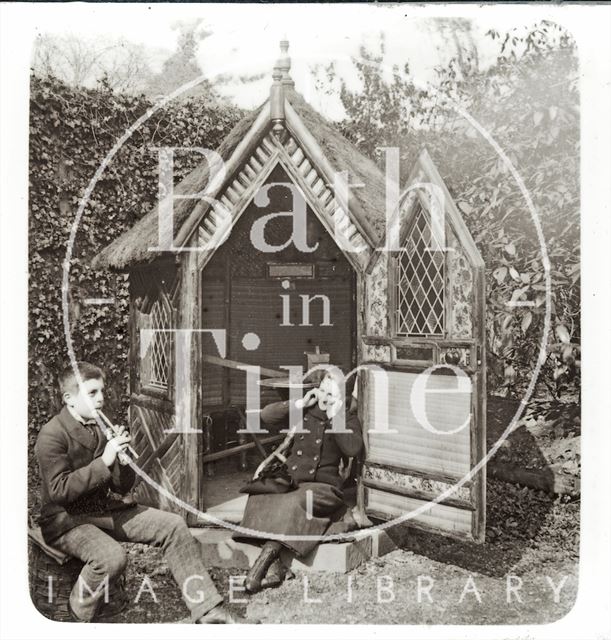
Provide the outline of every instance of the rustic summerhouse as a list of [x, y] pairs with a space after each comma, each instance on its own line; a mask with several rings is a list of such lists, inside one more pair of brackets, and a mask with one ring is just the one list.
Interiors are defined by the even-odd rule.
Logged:
[[[467, 539], [483, 540], [485, 512], [485, 469], [465, 479], [485, 454], [484, 282], [482, 258], [452, 198], [426, 150], [421, 153], [406, 184], [394, 185], [402, 195], [387, 224], [385, 176], [371, 159], [365, 157], [297, 93], [291, 78], [287, 43], [283, 41], [268, 100], [236, 125], [217, 151], [224, 164], [207, 159], [174, 188], [172, 243], [162, 244], [159, 207], [148, 214], [96, 256], [94, 266], [129, 271], [131, 299], [130, 333], [130, 425], [141, 468], [159, 487], [141, 481], [137, 489], [139, 500], [185, 514], [193, 526], [205, 523], [185, 504], [224, 520], [239, 521], [246, 497], [237, 492], [254, 468], [282, 436], [250, 435], [244, 427], [248, 367], [261, 367], [261, 404], [279, 399], [288, 366], [303, 366], [326, 353], [329, 361], [347, 371], [359, 366], [357, 403], [366, 434], [366, 453], [358, 469], [356, 499], [370, 517], [388, 520], [412, 511], [448, 493], [411, 520], [412, 525]], [[293, 238], [296, 199], [304, 201], [306, 238]], [[263, 250], [252, 239], [257, 232], [274, 251]], [[202, 329], [225, 330], [226, 340], [218, 340], [218, 334], [196, 332]], [[423, 410], [414, 406], [412, 390], [421, 394]], [[384, 381], [370, 368], [371, 364], [385, 371]], [[399, 229], [395, 244], [392, 240], [386, 228]], [[189, 432], [176, 426], [188, 417]], [[429, 377], [420, 375], [438, 364]], [[464, 480], [453, 494], [448, 489]], [[457, 378], [456, 366], [466, 377]]]

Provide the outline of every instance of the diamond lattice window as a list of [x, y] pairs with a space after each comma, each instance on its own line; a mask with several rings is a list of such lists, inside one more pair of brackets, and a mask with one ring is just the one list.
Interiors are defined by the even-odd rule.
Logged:
[[435, 246], [431, 233], [430, 219], [420, 208], [416, 213], [414, 222], [401, 250], [398, 254], [396, 262], [396, 333], [400, 336], [444, 336], [445, 284], [445, 255], [443, 251], [432, 251], [431, 247]]
[[150, 357], [150, 376], [149, 385], [166, 390], [168, 386], [168, 378], [170, 359], [170, 338], [171, 334], [167, 331], [162, 331], [170, 328], [170, 318], [169, 311], [159, 298], [153, 305], [151, 311], [151, 329], [155, 330], [152, 337], [149, 353]]

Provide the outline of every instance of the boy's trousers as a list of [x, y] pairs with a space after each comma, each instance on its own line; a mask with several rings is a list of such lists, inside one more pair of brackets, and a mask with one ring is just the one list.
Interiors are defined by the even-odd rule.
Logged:
[[128, 510], [110, 512], [103, 517], [105, 531], [99, 527], [100, 517], [79, 516], [81, 524], [58, 537], [52, 544], [66, 553], [79, 559], [85, 563], [80, 575], [70, 594], [70, 606], [78, 618], [84, 621], [91, 621], [105, 596], [106, 590], [105, 585], [113, 583], [124, 571], [127, 561], [126, 553], [118, 541], [146, 543], [163, 549], [165, 559], [182, 593], [183, 598], [191, 613], [191, 619], [195, 621], [223, 600], [214, 585], [202, 561], [199, 544], [191, 534], [183, 518], [178, 515], [153, 508], [138, 505]]

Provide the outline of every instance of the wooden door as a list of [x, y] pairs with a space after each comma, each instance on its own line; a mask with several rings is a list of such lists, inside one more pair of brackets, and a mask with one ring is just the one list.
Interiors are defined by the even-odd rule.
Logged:
[[[172, 496], [182, 498], [182, 485], [184, 478], [184, 441], [178, 433], [166, 433], [174, 428], [174, 407], [162, 401], [133, 394], [130, 410], [131, 431], [134, 435], [134, 447], [139, 455], [137, 466]], [[183, 513], [176, 501], [169, 498], [144, 479], [138, 476], [134, 494], [139, 503], [179, 513]]]
[[[410, 514], [408, 522], [413, 526], [465, 539], [483, 541], [485, 524], [485, 466], [474, 473], [485, 452], [484, 276], [482, 259], [464, 221], [429, 156], [423, 151], [410, 177], [408, 185], [433, 185], [434, 189], [412, 188], [402, 203], [397, 249], [384, 255], [388, 277], [388, 336], [375, 340], [376, 348], [386, 355], [363, 375], [361, 408], [366, 434], [366, 455], [361, 482], [365, 509], [369, 515], [384, 520], [392, 520]], [[431, 192], [441, 205], [434, 211]]]
[[[136, 465], [165, 491], [161, 491], [141, 476], [137, 477], [134, 495], [140, 503], [174, 512], [183, 513], [178, 504], [164, 493], [184, 499], [185, 457], [185, 440], [179, 433], [170, 432], [175, 428], [174, 374], [175, 349], [172, 334], [165, 331], [176, 327], [180, 289], [180, 274], [175, 265], [162, 263], [145, 269], [133, 270], [130, 274], [130, 293], [131, 299], [130, 334], [130, 431], [132, 435], [134, 449], [140, 454]], [[150, 329], [159, 330], [151, 335]]]

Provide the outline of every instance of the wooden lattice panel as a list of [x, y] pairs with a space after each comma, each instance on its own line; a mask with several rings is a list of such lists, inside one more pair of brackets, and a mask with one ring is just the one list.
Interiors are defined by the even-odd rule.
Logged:
[[[135, 340], [140, 344], [137, 350], [141, 359], [138, 364], [140, 384], [144, 387], [167, 393], [172, 382], [173, 354], [174, 341], [172, 333], [166, 331], [175, 327], [175, 317], [180, 295], [180, 272], [175, 269], [150, 268], [145, 279], [135, 271], [132, 275], [134, 287], [138, 287], [145, 295], [139, 309], [135, 310], [136, 330]], [[141, 335], [142, 330], [152, 330], [153, 334]]]
[[[179, 435], [166, 451], [151, 462], [148, 460], [158, 451], [163, 449], [167, 439], [173, 437], [165, 431], [171, 430], [175, 424], [171, 413], [142, 406], [134, 401], [131, 408], [131, 432], [134, 439], [133, 445], [139, 455], [138, 464], [147, 465], [146, 473], [157, 483], [174, 496], [180, 497], [184, 473], [183, 452], [183, 440]], [[175, 502], [162, 494], [154, 487], [143, 480], [139, 482], [135, 492], [136, 498], [143, 503], [176, 512], [181, 511]]]
[[349, 215], [336, 199], [331, 188], [310, 161], [295, 139], [289, 137], [282, 148], [268, 133], [261, 141], [242, 168], [228, 185], [224, 187], [217, 199], [223, 207], [215, 211], [213, 207], [209, 207], [198, 228], [197, 235], [198, 246], [205, 247], [222, 229], [226, 229], [229, 221], [234, 220], [236, 211], [240, 212], [247, 203], [245, 198], [254, 196], [253, 186], [275, 159], [285, 164], [288, 171], [293, 173], [299, 186], [329, 229], [336, 232], [334, 236], [341, 249], [349, 253], [352, 261], [362, 269], [369, 262], [370, 252], [368, 243]]

